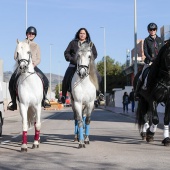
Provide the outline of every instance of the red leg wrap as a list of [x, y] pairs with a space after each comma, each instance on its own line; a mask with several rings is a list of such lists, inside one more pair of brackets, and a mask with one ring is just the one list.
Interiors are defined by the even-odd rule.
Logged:
[[41, 131], [35, 130], [35, 133], [34, 140], [39, 140], [40, 132]]
[[27, 144], [27, 131], [23, 131], [22, 138], [22, 144]]

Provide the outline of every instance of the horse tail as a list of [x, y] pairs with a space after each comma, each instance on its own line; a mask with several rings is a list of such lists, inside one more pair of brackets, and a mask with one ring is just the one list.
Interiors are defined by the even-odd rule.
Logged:
[[30, 127], [34, 124], [35, 116], [35, 115], [31, 108], [29, 108], [27, 113], [28, 125]]
[[138, 124], [138, 126], [139, 132], [143, 127], [143, 126], [147, 121], [148, 104], [146, 100], [141, 96], [140, 97], [140, 98], [138, 102], [138, 105], [136, 113], [136, 124]]

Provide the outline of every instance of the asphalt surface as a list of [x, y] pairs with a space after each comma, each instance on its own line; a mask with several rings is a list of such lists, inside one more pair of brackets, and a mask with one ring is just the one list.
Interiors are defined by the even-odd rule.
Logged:
[[30, 128], [28, 131], [28, 153], [20, 153], [21, 139], [22, 141], [21, 135], [22, 129], [21, 118], [18, 111], [6, 113], [2, 136], [0, 139], [0, 161], [1, 159], [0, 169], [14, 170], [21, 169], [33, 169], [37, 170], [42, 169], [50, 169], [48, 170], [59, 169], [63, 170], [68, 169], [73, 169], [78, 170], [83, 169], [100, 169], [131, 170], [139, 170], [150, 169], [152, 170], [169, 169], [170, 167], [169, 155], [170, 149], [169, 147], [164, 147], [161, 142], [163, 134], [163, 130], [158, 128], [155, 137], [155, 141], [151, 143], [142, 140], [139, 134], [135, 121], [134, 113], [129, 111], [127, 115], [122, 112], [122, 108], [116, 108], [112, 109], [107, 107], [102, 109], [98, 108], [93, 111], [91, 119], [90, 140], [90, 144], [85, 146], [87, 148], [78, 149], [78, 142], [73, 142], [74, 136], [74, 123], [72, 110], [69, 108], [64, 108], [63, 110], [53, 111], [42, 111], [42, 117], [41, 140], [40, 147], [37, 149], [31, 149], [33, 140], [34, 128]]

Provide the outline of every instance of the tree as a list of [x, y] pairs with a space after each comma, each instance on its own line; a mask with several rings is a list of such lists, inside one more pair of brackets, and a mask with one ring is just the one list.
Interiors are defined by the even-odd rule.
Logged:
[[[60, 92], [62, 88], [62, 84], [57, 84], [55, 88], [55, 96], [57, 99], [59, 99], [59, 89], [60, 89]], [[60, 87], [60, 88], [59, 88]]]
[[[123, 88], [126, 84], [126, 80], [122, 72], [122, 70], [123, 66], [119, 63], [117, 61], [116, 63], [114, 59], [113, 59], [108, 56], [106, 56], [106, 92], [108, 93], [112, 93], [112, 89], [115, 88]], [[104, 57], [101, 62], [100, 60], [97, 64], [97, 69], [101, 76], [102, 76], [102, 80], [100, 84], [100, 89], [103, 93], [104, 85]]]

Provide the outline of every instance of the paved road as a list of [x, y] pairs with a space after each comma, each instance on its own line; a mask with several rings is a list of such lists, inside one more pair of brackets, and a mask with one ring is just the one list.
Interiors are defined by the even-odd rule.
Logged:
[[28, 131], [28, 153], [20, 153], [21, 133], [21, 119], [17, 112], [15, 114], [6, 116], [3, 131], [3, 135], [0, 139], [0, 161], [1, 159], [0, 168], [9, 170], [22, 169], [26, 170], [33, 169], [37, 170], [40, 169], [49, 169], [47, 170], [59, 169], [63, 170], [68, 169], [74, 169], [78, 170], [83, 169], [104, 169], [127, 170], [141, 170], [148, 169], [152, 170], [169, 169], [170, 165], [169, 156], [170, 152], [170, 148], [162, 146], [161, 142], [163, 134], [162, 129], [158, 129], [153, 143], [147, 143], [141, 140], [140, 136], [134, 121], [134, 117], [101, 109], [95, 109], [92, 115], [90, 141], [90, 145], [86, 145], [87, 148], [77, 149], [78, 143], [73, 141], [74, 135], [73, 136], [74, 126], [73, 115], [69, 107], [61, 111], [43, 111], [42, 116], [41, 143], [39, 149], [31, 149], [34, 132], [32, 128]]

